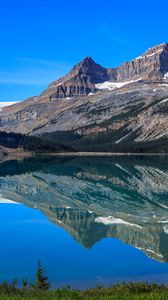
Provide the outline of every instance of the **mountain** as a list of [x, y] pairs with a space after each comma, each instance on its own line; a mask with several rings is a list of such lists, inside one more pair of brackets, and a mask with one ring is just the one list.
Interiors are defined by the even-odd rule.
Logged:
[[146, 158], [137, 156], [133, 158], [126, 157], [97, 159], [93, 158], [60, 159], [52, 157], [43, 159], [41, 158], [36, 159], [34, 158], [24, 160], [23, 162], [17, 161], [6, 162], [1, 164], [0, 173], [0, 197], [18, 202], [37, 209], [41, 211], [54, 223], [64, 228], [71, 236], [85, 247], [90, 248], [97, 242], [104, 238], [110, 237], [117, 238], [139, 249], [155, 260], [166, 262], [168, 261], [168, 209], [167, 202], [168, 180], [168, 159], [161, 157], [150, 157]]
[[87, 57], [78, 64], [64, 77], [52, 83], [48, 86], [47, 90], [42, 93], [40, 97], [44, 97], [52, 99], [86, 95], [97, 91], [96, 84], [101, 83], [108, 81], [113, 82], [117, 82], [129, 80], [137, 80], [135, 79], [144, 80], [156, 80], [164, 78], [164, 76], [168, 71], [168, 44], [166, 43], [154, 47], [147, 50], [144, 54], [129, 62], [125, 63], [117, 68], [104, 68], [93, 61], [92, 57]]
[[143, 80], [158, 80], [163, 79], [165, 75], [168, 71], [168, 45], [167, 43], [163, 43], [163, 44], [150, 48], [143, 54], [135, 59], [129, 62], [125, 63], [117, 69], [117, 80], [125, 80], [135, 78], [139, 78]]
[[117, 68], [105, 68], [95, 63], [91, 57], [87, 57], [78, 64], [64, 77], [50, 84], [47, 89], [42, 93], [40, 97], [45, 97], [45, 99], [52, 99], [70, 97], [86, 95], [96, 92], [97, 89], [96, 84], [102, 83], [108, 81], [113, 82], [117, 82], [136, 79], [143, 80], [151, 79], [155, 80], [164, 78], [164, 76], [168, 71], [168, 44], [166, 43], [149, 49], [141, 56], [129, 62], [125, 63]]
[[64, 77], [52, 83], [48, 86], [47, 90], [42, 93], [40, 97], [46, 97], [46, 99], [50, 98], [50, 99], [70, 97], [77, 96], [88, 95], [89, 93], [96, 92], [96, 89], [95, 84], [97, 83], [101, 83], [107, 80], [109, 80], [108, 70], [97, 64], [93, 61], [91, 57], [87, 57], [83, 60], [77, 65]]
[[144, 54], [135, 59], [116, 68], [105, 68], [97, 64], [88, 56], [78, 64], [64, 77], [50, 84], [46, 90], [41, 93], [38, 97], [33, 97], [12, 106], [2, 108], [0, 112], [0, 131], [19, 133], [29, 135], [37, 136], [50, 142], [54, 142], [74, 151], [80, 151], [143, 152], [168, 152], [168, 142], [167, 144], [168, 130], [167, 116], [168, 110], [168, 44], [166, 43], [148, 49]]

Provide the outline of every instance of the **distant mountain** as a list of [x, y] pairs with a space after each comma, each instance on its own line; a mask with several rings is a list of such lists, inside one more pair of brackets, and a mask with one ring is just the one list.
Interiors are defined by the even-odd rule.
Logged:
[[168, 44], [165, 43], [149, 49], [141, 56], [116, 68], [105, 68], [95, 63], [91, 57], [87, 57], [78, 64], [64, 77], [50, 84], [47, 89], [39, 97], [44, 97], [52, 99], [78, 96], [87, 95], [90, 93], [94, 93], [97, 89], [96, 84], [101, 83], [108, 81], [112, 82], [116, 82], [132, 80], [158, 80], [163, 79], [165, 75], [168, 71]]
[[168, 45], [167, 43], [163, 43], [163, 44], [149, 48], [145, 53], [133, 60], [124, 64], [117, 68], [117, 80], [126, 80], [130, 79], [139, 78], [143, 80], [158, 80], [163, 79], [165, 75], [168, 71]]
[[64, 77], [50, 84], [46, 90], [37, 97], [33, 97], [24, 101], [9, 107], [3, 108], [0, 112], [0, 131], [19, 133], [38, 136], [49, 141], [55, 142], [75, 151], [97, 151], [128, 152], [168, 152], [168, 125], [167, 121], [168, 105], [168, 44], [166, 43], [148, 49], [144, 54], [135, 59], [116, 68], [105, 68], [97, 64], [88, 56], [77, 65]]
[[96, 92], [96, 89], [95, 84], [97, 83], [101, 83], [107, 80], [109, 80], [108, 70], [97, 64], [93, 61], [91, 57], [87, 57], [78, 64], [64, 77], [52, 83], [48, 86], [48, 89], [41, 94], [41, 97], [49, 97], [50, 99], [59, 98], [78, 96], [86, 95], [90, 93]]
[[4, 101], [0, 102], [0, 109], [7, 106], [11, 106], [11, 105], [19, 103], [19, 101], [15, 101], [11, 102], [7, 101], [2, 102]]

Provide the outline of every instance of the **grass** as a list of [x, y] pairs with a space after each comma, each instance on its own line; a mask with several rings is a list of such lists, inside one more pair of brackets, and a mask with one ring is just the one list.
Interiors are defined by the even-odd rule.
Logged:
[[44, 300], [105, 300], [168, 300], [168, 287], [164, 285], [149, 284], [143, 283], [129, 283], [127, 284], [121, 284], [113, 286], [109, 288], [102, 287], [98, 286], [94, 288], [83, 291], [77, 290], [72, 290], [68, 288], [63, 288], [54, 290], [46, 291], [36, 290], [28, 288], [29, 289], [18, 289], [14, 287], [8, 287], [5, 291], [4, 287], [0, 286], [0, 300]]

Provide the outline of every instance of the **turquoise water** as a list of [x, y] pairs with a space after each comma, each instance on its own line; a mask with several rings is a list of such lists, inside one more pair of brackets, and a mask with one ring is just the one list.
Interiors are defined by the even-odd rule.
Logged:
[[120, 281], [141, 280], [168, 283], [168, 159], [164, 157], [154, 157], [82, 158], [62, 158], [28, 159], [20, 161], [1, 162], [0, 167], [0, 237], [1, 241], [0, 254], [0, 280], [11, 280], [16, 276], [21, 283], [22, 278], [27, 277], [29, 281], [33, 281], [39, 259], [53, 286], [61, 286], [69, 284], [74, 287], [84, 288], [98, 284], [109, 285]]

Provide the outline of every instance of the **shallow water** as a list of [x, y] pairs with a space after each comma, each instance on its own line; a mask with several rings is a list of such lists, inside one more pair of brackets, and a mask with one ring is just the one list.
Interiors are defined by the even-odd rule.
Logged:
[[84, 288], [98, 284], [109, 285], [120, 281], [141, 280], [159, 282], [168, 282], [168, 157], [142, 157], [80, 158], [57, 158], [51, 157], [43, 159], [28, 159], [21, 161], [2, 162], [0, 166], [0, 236], [1, 240], [0, 255], [0, 280], [11, 280], [16, 276], [20, 282], [22, 278], [26, 277], [33, 282], [38, 259], [40, 261], [53, 286], [70, 285], [74, 287]]

